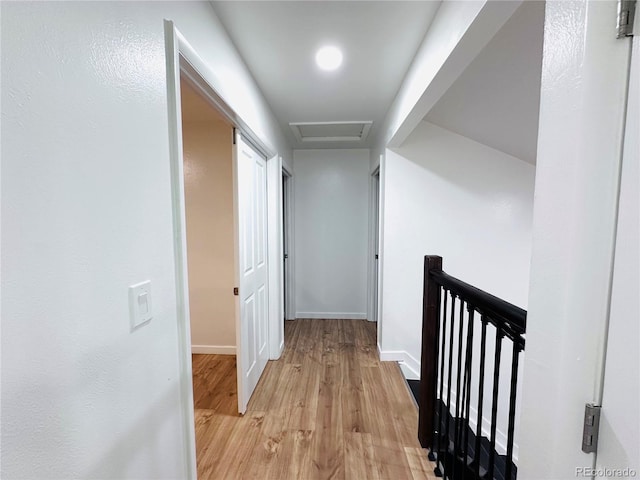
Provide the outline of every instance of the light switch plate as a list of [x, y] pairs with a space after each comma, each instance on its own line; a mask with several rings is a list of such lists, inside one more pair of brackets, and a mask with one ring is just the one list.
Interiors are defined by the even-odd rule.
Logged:
[[146, 323], [152, 319], [151, 284], [151, 281], [146, 281], [130, 286], [129, 289], [129, 304], [131, 328], [133, 330]]

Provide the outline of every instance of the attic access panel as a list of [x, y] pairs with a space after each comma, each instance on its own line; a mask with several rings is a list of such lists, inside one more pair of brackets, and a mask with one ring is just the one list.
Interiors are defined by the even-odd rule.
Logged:
[[371, 121], [347, 121], [343, 122], [301, 122], [289, 124], [296, 138], [300, 142], [358, 142], [366, 140], [368, 134], [373, 122]]

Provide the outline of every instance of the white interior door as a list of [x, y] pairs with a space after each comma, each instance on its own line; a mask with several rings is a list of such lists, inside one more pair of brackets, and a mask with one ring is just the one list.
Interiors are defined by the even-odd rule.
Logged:
[[640, 288], [640, 174], [640, 37], [634, 37], [629, 87], [628, 106], [621, 180], [620, 197], [607, 350], [597, 460], [597, 477], [606, 478], [640, 475], [640, 381], [638, 371], [640, 360], [638, 345], [640, 334], [640, 301], [638, 297]]
[[268, 361], [268, 305], [267, 222], [267, 191], [266, 160], [243, 140], [241, 135], [237, 131], [235, 151], [236, 197], [236, 211], [238, 244], [238, 299], [239, 303], [237, 323], [237, 352], [238, 398], [239, 412], [244, 414], [249, 400]]

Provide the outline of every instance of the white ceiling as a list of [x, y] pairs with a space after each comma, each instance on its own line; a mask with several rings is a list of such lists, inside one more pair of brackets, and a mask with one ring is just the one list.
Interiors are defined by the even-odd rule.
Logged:
[[533, 164], [536, 158], [544, 18], [544, 1], [526, 1], [515, 13], [456, 81], [428, 114], [426, 120]]
[[[368, 147], [397, 92], [409, 66], [438, 8], [440, 1], [213, 1], [212, 5], [246, 63], [294, 148], [333, 148]], [[291, 122], [331, 122], [336, 121], [374, 121], [366, 141], [331, 143], [298, 142], [289, 127]], [[334, 44], [342, 49], [344, 56], [343, 66], [335, 72], [322, 72], [316, 67], [314, 57], [317, 49], [326, 44]]]

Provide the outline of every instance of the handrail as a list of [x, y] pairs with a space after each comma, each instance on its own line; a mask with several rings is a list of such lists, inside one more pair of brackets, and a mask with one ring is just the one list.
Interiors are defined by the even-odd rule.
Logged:
[[[437, 463], [436, 474], [454, 480], [516, 480], [517, 468], [513, 461], [517, 401], [519, 360], [525, 346], [526, 316], [525, 310], [445, 273], [442, 269], [442, 257], [432, 255], [424, 257], [423, 312], [421, 366], [420, 376], [418, 437], [422, 447], [430, 449], [429, 458]], [[499, 421], [506, 430], [506, 455], [500, 459], [496, 451]], [[501, 398], [508, 394], [508, 410]], [[511, 356], [510, 369], [507, 361], [501, 362], [505, 356]], [[483, 429], [486, 421], [490, 427], [488, 432]], [[491, 383], [485, 382], [484, 378], [492, 378]], [[482, 438], [488, 443], [485, 449]], [[503, 352], [503, 342], [508, 346]]]
[[526, 321], [527, 313], [525, 310], [502, 299], [477, 288], [446, 273], [441, 270], [430, 270], [429, 275], [440, 285], [464, 298], [478, 310], [497, 317], [502, 321], [512, 326], [516, 333], [523, 334], [526, 330]]

